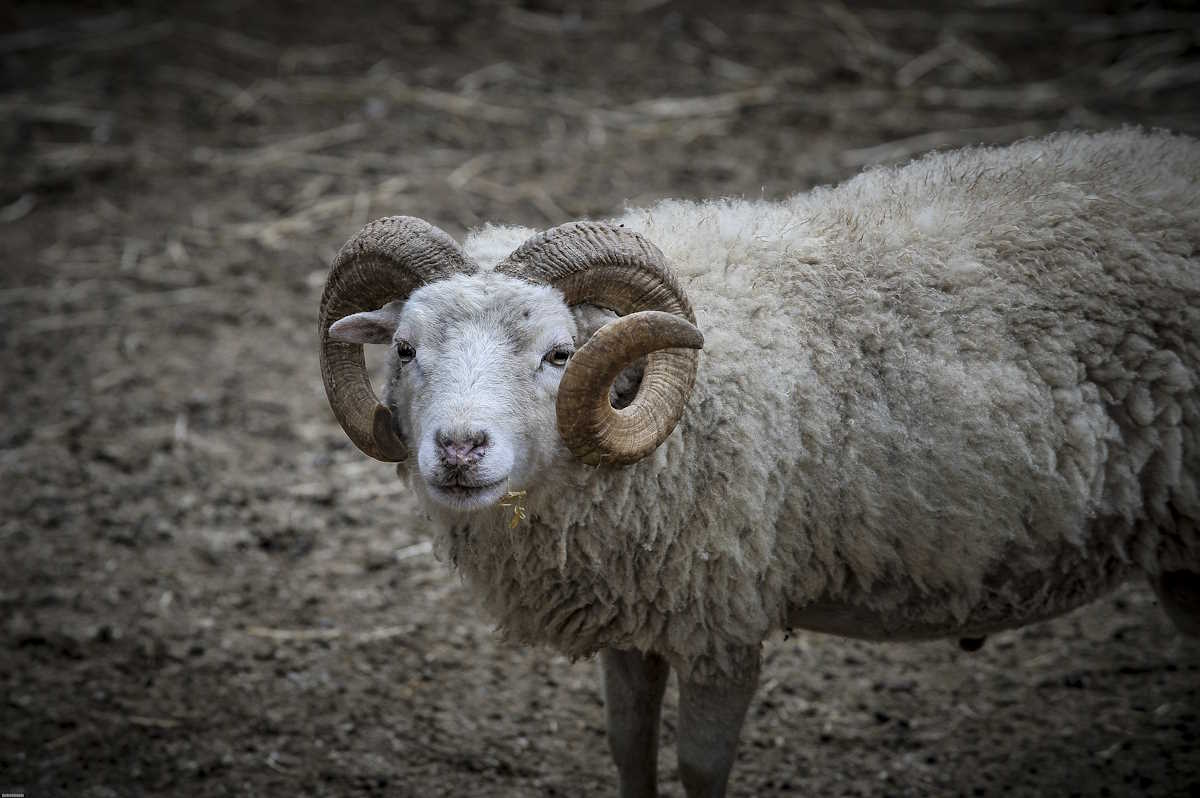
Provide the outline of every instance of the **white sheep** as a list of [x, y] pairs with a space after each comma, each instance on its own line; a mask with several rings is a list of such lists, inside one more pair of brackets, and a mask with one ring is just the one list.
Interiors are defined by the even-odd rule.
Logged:
[[[1101, 134], [1062, 134], [1005, 147], [942, 152], [780, 201], [665, 202], [606, 223], [577, 222], [534, 236], [526, 229], [486, 226], [459, 245], [420, 220], [397, 216], [370, 224], [337, 256], [319, 316], [323, 375], [334, 412], [357, 445], [377, 459], [397, 461], [425, 509], [441, 523], [439, 547], [475, 587], [509, 636], [579, 657], [602, 651], [610, 740], [624, 796], [654, 795], [659, 705], [670, 666], [680, 674], [679, 770], [689, 796], [723, 794], [767, 635], [791, 627], [872, 639], [974, 638], [1070, 611], [1139, 571], [1148, 575], [1181, 629], [1200, 632], [1200, 144], [1185, 137], [1127, 130]], [[391, 343], [383, 405], [377, 403], [363, 367], [362, 343]], [[621, 372], [640, 387], [628, 408], [613, 409], [611, 385]]]

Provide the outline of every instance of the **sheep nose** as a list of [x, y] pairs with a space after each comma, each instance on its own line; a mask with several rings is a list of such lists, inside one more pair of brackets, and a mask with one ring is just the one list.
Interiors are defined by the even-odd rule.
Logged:
[[440, 430], [435, 434], [440, 457], [449, 466], [473, 466], [484, 456], [489, 444], [489, 438], [486, 432], [482, 431], [466, 432], [462, 433]]

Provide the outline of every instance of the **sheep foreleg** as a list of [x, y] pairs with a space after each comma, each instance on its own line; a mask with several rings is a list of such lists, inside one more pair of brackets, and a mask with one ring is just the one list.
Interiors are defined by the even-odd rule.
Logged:
[[758, 647], [749, 647], [743, 652], [745, 664], [739, 671], [738, 678], [715, 682], [694, 682], [680, 679], [679, 697], [678, 754], [680, 775], [688, 798], [720, 798], [725, 795], [729, 775], [734, 762], [738, 740], [747, 709], [756, 690], [761, 663]]
[[664, 659], [652, 653], [609, 649], [602, 652], [607, 720], [607, 732], [610, 749], [619, 772], [620, 798], [652, 798], [657, 795], [657, 754], [661, 703], [670, 668]]

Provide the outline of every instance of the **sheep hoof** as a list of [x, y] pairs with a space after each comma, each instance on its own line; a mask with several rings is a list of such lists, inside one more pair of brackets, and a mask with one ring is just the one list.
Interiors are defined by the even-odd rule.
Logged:
[[960, 638], [958, 642], [960, 649], [966, 652], [975, 652], [981, 649], [986, 640], [986, 636], [978, 637], [966, 637]]

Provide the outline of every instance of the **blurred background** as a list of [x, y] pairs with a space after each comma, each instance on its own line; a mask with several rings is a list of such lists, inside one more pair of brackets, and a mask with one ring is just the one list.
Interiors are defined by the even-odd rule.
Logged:
[[[504, 644], [449, 567], [433, 559], [428, 530], [388, 467], [361, 457], [331, 420], [316, 364], [315, 312], [324, 274], [336, 249], [368, 219], [398, 213], [421, 216], [457, 235], [488, 220], [542, 227], [670, 197], [780, 197], [940, 147], [1005, 142], [1058, 129], [1138, 125], [1200, 131], [1200, 14], [1191, 3], [885, 2], [365, 2], [23, 3], [0, 9], [0, 403], [0, 787], [45, 796], [615, 795], [595, 666]], [[732, 795], [1184, 796], [1200, 789], [1200, 651], [1176, 636], [1141, 585], [1063, 619], [995, 637], [976, 655], [950, 644], [874, 645], [803, 634], [774, 640], [741, 747]], [[660, 770], [665, 794], [678, 796], [669, 702]]]

